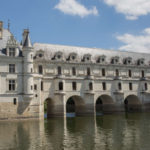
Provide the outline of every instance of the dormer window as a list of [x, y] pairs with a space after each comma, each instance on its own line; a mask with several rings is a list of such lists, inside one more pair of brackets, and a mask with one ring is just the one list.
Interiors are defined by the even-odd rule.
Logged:
[[43, 54], [40, 53], [39, 56], [40, 58], [43, 57]]
[[97, 60], [97, 63], [105, 63], [105, 60], [106, 56], [104, 55], [100, 56], [99, 56]]
[[72, 61], [77, 61], [77, 54], [75, 53], [71, 53], [68, 58], [67, 60]]
[[137, 60], [137, 65], [144, 65], [144, 58], [142, 58], [140, 59]]
[[117, 55], [115, 58], [114, 56], [111, 60], [111, 64], [118, 64], [119, 62], [119, 57]]
[[15, 48], [9, 48], [9, 56], [14, 57], [15, 55]]
[[91, 60], [91, 55], [89, 54], [85, 54], [83, 58], [83, 61], [86, 62], [90, 62]]
[[54, 60], [58, 60], [59, 61], [63, 60], [63, 53], [61, 52], [56, 52], [55, 57], [54, 55]]
[[132, 58], [130, 57], [126, 57], [128, 58], [125, 58], [123, 63], [127, 65], [131, 64], [132, 62]]

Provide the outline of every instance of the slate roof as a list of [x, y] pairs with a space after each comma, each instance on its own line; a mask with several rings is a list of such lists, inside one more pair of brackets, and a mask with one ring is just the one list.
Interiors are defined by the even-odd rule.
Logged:
[[117, 56], [121, 59], [120, 60], [121, 62], [124, 58], [131, 57], [133, 61], [134, 62], [135, 62], [139, 59], [144, 58], [146, 64], [149, 64], [150, 60], [150, 54], [142, 53], [131, 52], [115, 50], [108, 50], [97, 48], [89, 48], [79, 47], [69, 46], [59, 45], [47, 44], [35, 43], [33, 46], [35, 51], [42, 50], [46, 53], [45, 54], [44, 56], [46, 60], [50, 60], [53, 56], [54, 58], [55, 53], [59, 51], [63, 53], [66, 59], [67, 58], [68, 58], [71, 52], [72, 53], [77, 53], [79, 59], [82, 59], [85, 54], [91, 54], [93, 62], [94, 61], [95, 61], [98, 56], [105, 55], [106, 57], [106, 61], [110, 62], [111, 58]]

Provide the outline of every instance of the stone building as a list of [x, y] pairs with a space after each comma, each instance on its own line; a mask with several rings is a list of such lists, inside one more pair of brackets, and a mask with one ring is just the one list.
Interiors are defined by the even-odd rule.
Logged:
[[128, 52], [122, 51], [106, 50], [95, 48], [89, 48], [77, 47], [58, 45], [35, 43], [32, 46], [29, 35], [29, 30], [25, 29], [23, 33], [23, 38], [20, 45], [16, 40], [12, 33], [7, 29], [3, 29], [3, 23], [1, 20], [0, 25], [0, 101], [0, 119], [23, 118], [43, 118], [44, 114], [44, 102], [47, 101], [47, 111], [48, 117], [55, 116], [66, 116], [66, 112], [73, 108], [77, 116], [78, 115], [95, 115], [97, 111], [105, 113], [112, 112], [139, 111], [145, 111], [150, 109], [150, 54]]

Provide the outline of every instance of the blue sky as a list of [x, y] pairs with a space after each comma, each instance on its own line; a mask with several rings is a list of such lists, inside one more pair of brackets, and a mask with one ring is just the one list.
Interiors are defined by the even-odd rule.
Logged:
[[108, 49], [115, 49], [140, 52], [150, 52], [150, 0], [124, 0], [120, 1], [116, 0], [43, 0], [1, 0], [0, 11], [0, 20], [4, 21], [5, 28], [7, 28], [7, 23], [9, 18], [11, 24], [10, 28], [12, 33], [13, 33], [19, 42], [21, 39], [22, 32], [24, 28], [29, 28], [32, 42], [35, 42], [57, 44], [69, 45], [87, 47], [94, 47]]

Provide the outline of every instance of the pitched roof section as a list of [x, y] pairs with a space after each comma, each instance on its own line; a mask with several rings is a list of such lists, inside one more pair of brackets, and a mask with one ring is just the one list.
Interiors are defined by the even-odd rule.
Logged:
[[69, 46], [59, 45], [47, 44], [35, 43], [33, 46], [35, 51], [41, 50], [45, 51], [45, 59], [50, 60], [53, 56], [54, 58], [55, 53], [59, 51], [63, 53], [65, 58], [68, 58], [71, 52], [72, 53], [77, 53], [79, 59], [82, 59], [85, 54], [91, 54], [92, 58], [92, 60], [95, 60], [98, 56], [105, 55], [106, 57], [106, 61], [110, 62], [111, 58], [117, 56], [122, 60], [125, 58], [130, 57], [128, 56], [132, 57], [133, 62], [134, 61], [137, 61], [137, 59], [143, 58], [145, 59], [145, 63], [149, 64], [150, 58], [150, 54], [142, 53], [129, 52], [125, 51], [113, 50], [108, 50], [96, 48], [89, 48], [79, 47]]
[[29, 30], [27, 29], [25, 29], [23, 34], [23, 38], [22, 45], [24, 47], [32, 47], [31, 41], [29, 35]]

